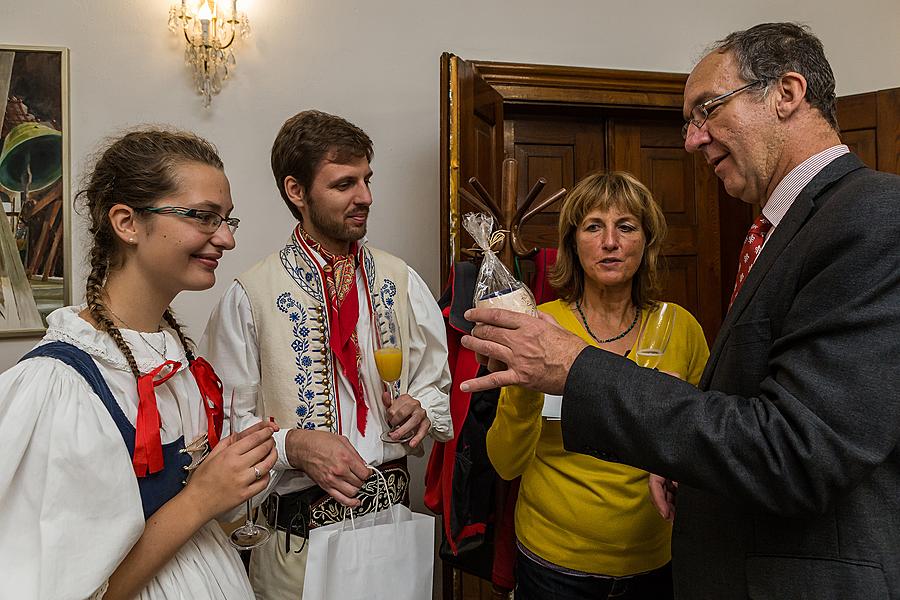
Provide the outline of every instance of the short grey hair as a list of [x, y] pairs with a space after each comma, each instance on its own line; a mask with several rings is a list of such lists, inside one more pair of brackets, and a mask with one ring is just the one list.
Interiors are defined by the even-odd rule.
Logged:
[[788, 72], [795, 72], [805, 76], [807, 83], [806, 100], [818, 110], [835, 131], [839, 131], [836, 114], [835, 78], [830, 65], [826, 59], [822, 43], [811, 31], [808, 26], [795, 23], [764, 23], [745, 30], [735, 32], [716, 42], [709, 48], [707, 54], [716, 51], [722, 53], [731, 52], [737, 61], [740, 76], [747, 82], [762, 80], [766, 86]]

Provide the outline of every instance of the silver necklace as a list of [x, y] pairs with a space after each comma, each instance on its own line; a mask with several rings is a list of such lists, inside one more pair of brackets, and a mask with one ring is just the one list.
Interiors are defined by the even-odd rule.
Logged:
[[[126, 321], [112, 310], [107, 304], [105, 307], [110, 313], [113, 316], [122, 324], [129, 329], [135, 332], [145, 345], [161, 356], [165, 360], [167, 353], [167, 343], [165, 333], [162, 337], [162, 350], [156, 347], [152, 344], [144, 337], [143, 332], [139, 331], [133, 327]], [[159, 329], [158, 331], [154, 333], [160, 333]], [[155, 332], [149, 332], [151, 335]]]
[[588, 333], [597, 343], [602, 344], [612, 342], [622, 338], [632, 331], [636, 324], [640, 313], [639, 310], [635, 309], [635, 315], [633, 321], [626, 330], [616, 336], [605, 339], [599, 339], [591, 330], [585, 315], [581, 307], [580, 300], [576, 300], [576, 309], [580, 316], [585, 328]]

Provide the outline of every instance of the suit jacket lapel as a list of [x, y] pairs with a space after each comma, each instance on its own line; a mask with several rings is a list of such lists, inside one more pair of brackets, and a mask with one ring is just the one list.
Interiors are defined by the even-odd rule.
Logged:
[[806, 185], [772, 233], [746, 279], [731, 308], [727, 313], [711, 351], [710, 356], [700, 382], [701, 389], [706, 389], [731, 328], [751, 301], [756, 291], [768, 272], [789, 243], [807, 222], [816, 207], [816, 199], [832, 185], [849, 173], [865, 166], [856, 155], [850, 153], [841, 156], [830, 163]]

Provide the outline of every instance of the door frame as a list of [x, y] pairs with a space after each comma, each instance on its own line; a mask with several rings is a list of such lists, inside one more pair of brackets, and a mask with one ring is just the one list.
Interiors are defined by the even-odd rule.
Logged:
[[[681, 112], [683, 103], [683, 91], [688, 74], [661, 72], [624, 70], [582, 67], [469, 60], [469, 64], [503, 99], [504, 104], [536, 104], [579, 105], [644, 109]], [[458, 223], [451, 222], [447, 215], [458, 214], [459, 199], [456, 186], [451, 186], [451, 164], [458, 155], [458, 132], [451, 121], [453, 94], [456, 90], [451, 89], [451, 60], [455, 55], [445, 52], [441, 57], [440, 121], [441, 191], [441, 279], [446, 282], [452, 261], [459, 260], [460, 236]], [[450, 247], [454, 249], [455, 256], [450, 256]]]

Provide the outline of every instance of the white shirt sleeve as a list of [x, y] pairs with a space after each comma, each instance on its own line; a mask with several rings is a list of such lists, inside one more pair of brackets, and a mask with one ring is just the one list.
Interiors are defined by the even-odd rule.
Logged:
[[410, 327], [409, 362], [413, 370], [409, 375], [408, 393], [420, 402], [431, 422], [431, 434], [437, 441], [447, 441], [454, 436], [449, 405], [449, 395], [451, 382], [445, 324], [439, 308], [426, 284], [412, 268], [408, 268], [409, 276], [408, 297], [412, 320]]
[[[234, 391], [234, 409], [240, 431], [261, 420], [261, 416], [257, 415], [257, 391], [260, 379], [259, 343], [249, 298], [240, 283], [235, 280], [213, 310], [200, 344], [200, 352], [211, 364], [222, 381], [224, 389], [225, 420], [222, 436], [230, 434], [229, 419], [232, 410], [231, 399]], [[284, 428], [273, 435], [278, 455], [275, 470], [280, 471], [292, 468], [287, 459], [284, 439], [289, 428]], [[269, 487], [273, 488], [277, 477], [273, 477]]]
[[4, 577], [2, 596], [11, 598], [60, 599], [85, 599], [104, 592], [110, 575], [143, 533], [144, 522], [139, 490], [123, 438], [104, 405], [77, 372], [53, 358], [33, 358], [15, 366], [0, 377], [0, 438], [4, 441], [0, 458], [0, 565], [13, 577]]

